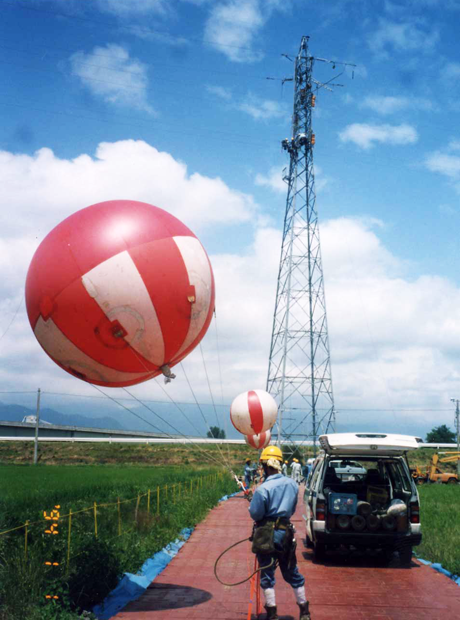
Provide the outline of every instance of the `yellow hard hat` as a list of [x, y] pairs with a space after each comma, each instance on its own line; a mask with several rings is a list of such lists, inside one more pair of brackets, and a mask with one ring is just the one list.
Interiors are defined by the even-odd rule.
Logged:
[[298, 462], [297, 458], [293, 458], [294, 463], [295, 462]]
[[283, 462], [286, 464], [288, 464], [288, 461], [286, 460]]
[[245, 462], [247, 463], [252, 461], [251, 460], [250, 458], [246, 458]]
[[281, 463], [283, 460], [283, 456], [281, 450], [276, 446], [274, 446], [270, 445], [263, 450], [261, 455], [260, 458], [261, 461], [266, 461], [272, 458], [279, 460]]

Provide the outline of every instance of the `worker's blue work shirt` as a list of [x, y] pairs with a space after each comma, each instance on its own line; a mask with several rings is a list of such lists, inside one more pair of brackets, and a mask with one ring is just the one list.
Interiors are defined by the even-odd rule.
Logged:
[[283, 517], [289, 519], [294, 513], [296, 509], [298, 494], [298, 487], [295, 481], [280, 474], [276, 474], [268, 477], [266, 481], [255, 492], [249, 508], [250, 515], [254, 521], [258, 522], [266, 518], [274, 518]]
[[255, 470], [255, 469], [250, 467], [249, 465], [245, 465], [244, 472], [245, 482], [247, 486], [249, 486], [252, 479], [252, 475]]

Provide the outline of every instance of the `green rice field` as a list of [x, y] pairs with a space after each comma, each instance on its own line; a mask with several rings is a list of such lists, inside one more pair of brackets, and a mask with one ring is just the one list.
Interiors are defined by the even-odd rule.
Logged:
[[[192, 527], [201, 521], [222, 496], [235, 491], [237, 485], [221, 467], [168, 466], [142, 467], [118, 465], [90, 466], [60, 466], [0, 465], [0, 620], [50, 620], [54, 618], [78, 618], [80, 610], [89, 609], [102, 600], [116, 585], [122, 572], [136, 572], [145, 560], [177, 537], [183, 528]], [[59, 598], [45, 601], [46, 594]]]

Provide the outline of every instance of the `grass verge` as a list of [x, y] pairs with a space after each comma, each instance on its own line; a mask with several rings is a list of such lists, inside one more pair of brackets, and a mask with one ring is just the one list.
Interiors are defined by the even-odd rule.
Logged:
[[445, 568], [455, 574], [460, 575], [460, 485], [427, 484], [419, 487], [419, 491], [421, 506], [422, 544], [415, 549], [416, 553], [421, 557], [432, 562], [439, 562]]

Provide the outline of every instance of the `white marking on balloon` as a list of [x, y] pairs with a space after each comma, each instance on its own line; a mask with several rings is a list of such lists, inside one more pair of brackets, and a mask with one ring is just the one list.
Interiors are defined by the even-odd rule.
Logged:
[[34, 332], [37, 339], [46, 352], [54, 359], [58, 361], [64, 367], [73, 370], [75, 375], [82, 374], [87, 381], [98, 381], [110, 383], [121, 383], [136, 380], [145, 380], [151, 376], [154, 372], [142, 373], [128, 373], [110, 368], [92, 359], [72, 343], [62, 332], [57, 326], [52, 319], [46, 321], [40, 316], [37, 322]]
[[164, 364], [165, 349], [163, 336], [157, 315], [146, 287], [133, 260], [127, 251], [123, 251], [98, 265], [82, 277], [82, 282], [89, 295], [93, 297], [110, 321], [117, 320], [127, 333], [123, 338], [135, 350], [155, 365], [160, 366]]
[[177, 357], [193, 342], [200, 332], [204, 325], [208, 316], [211, 301], [212, 287], [212, 276], [208, 258], [204, 249], [199, 240], [194, 237], [186, 236], [178, 236], [173, 238], [181, 254], [187, 270], [190, 284], [194, 286], [195, 290], [195, 300], [190, 302], [191, 306], [191, 318], [188, 332], [186, 337], [175, 357]]

